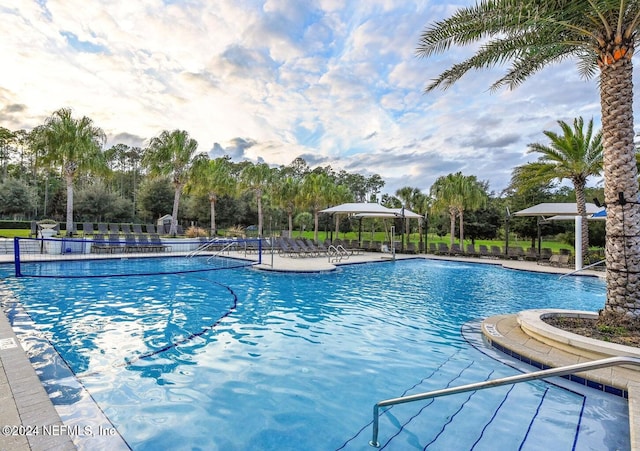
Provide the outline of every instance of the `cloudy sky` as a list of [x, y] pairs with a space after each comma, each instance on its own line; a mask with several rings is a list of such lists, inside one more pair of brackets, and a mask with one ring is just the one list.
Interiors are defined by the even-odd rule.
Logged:
[[536, 159], [527, 152], [527, 143], [546, 142], [542, 130], [559, 131], [557, 120], [572, 122], [578, 115], [601, 124], [597, 80], [580, 80], [574, 61], [545, 69], [514, 91], [488, 92], [488, 87], [506, 69], [470, 73], [448, 91], [423, 94], [428, 81], [469, 53], [468, 48], [425, 60], [415, 56], [420, 33], [427, 24], [447, 16], [471, 1], [407, 0], [116, 0], [108, 2], [89, 0], [0, 0], [0, 126], [13, 130], [32, 129], [61, 107], [71, 107], [74, 117], [88, 116], [108, 134], [107, 147], [120, 142], [141, 147], [164, 130], [184, 129], [199, 142], [199, 151], [215, 156], [230, 155], [234, 161], [249, 160], [284, 166], [301, 156], [313, 167], [326, 165], [365, 175], [380, 174], [386, 182], [383, 192], [392, 194], [402, 186], [417, 187], [427, 192], [437, 177], [458, 171], [490, 182], [490, 189], [499, 193], [507, 186], [513, 167]]

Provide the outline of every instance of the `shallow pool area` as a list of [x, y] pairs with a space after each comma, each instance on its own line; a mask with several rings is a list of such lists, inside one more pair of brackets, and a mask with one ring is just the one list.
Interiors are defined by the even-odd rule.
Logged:
[[[15, 278], [7, 268], [2, 282], [12, 294], [1, 302], [16, 331], [21, 333], [32, 360], [60, 411], [78, 425], [82, 420], [81, 400], [94, 402], [122, 439], [119, 443], [136, 450], [156, 449], [283, 450], [369, 449], [372, 404], [383, 399], [516, 374], [518, 370], [495, 359], [473, 330], [475, 321], [488, 316], [534, 308], [566, 308], [596, 311], [604, 305], [605, 289], [602, 280], [512, 271], [486, 265], [416, 259], [403, 261], [345, 266], [331, 273], [313, 274], [268, 273], [246, 268], [169, 275], [89, 278]], [[394, 407], [381, 413], [379, 438], [383, 449], [629, 449], [628, 418], [623, 399], [538, 381]], [[135, 262], [152, 270], [157, 260]], [[90, 450], [91, 440], [78, 440], [79, 446]], [[45, 350], [50, 343], [61, 358]], [[62, 375], [65, 363], [73, 374]], [[49, 265], [47, 273], [59, 271]]]

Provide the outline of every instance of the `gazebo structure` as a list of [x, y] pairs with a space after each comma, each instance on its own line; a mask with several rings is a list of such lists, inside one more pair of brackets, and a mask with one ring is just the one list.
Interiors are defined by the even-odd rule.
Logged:
[[[575, 223], [575, 270], [581, 270], [583, 263], [583, 254], [581, 234], [582, 226], [582, 216], [577, 213], [577, 203], [542, 203], [514, 213], [513, 216], [538, 216], [542, 221], [565, 220], [569, 220], [574, 219]], [[587, 215], [592, 217], [601, 211], [603, 207], [599, 207], [591, 203], [585, 203]], [[537, 233], [540, 234], [540, 228]], [[538, 238], [540, 244], [540, 235]]]
[[[358, 219], [367, 218], [374, 218], [403, 219], [410, 218], [421, 219], [422, 216], [405, 208], [388, 208], [377, 203], [345, 203], [340, 205], [321, 210], [320, 213], [339, 214], [349, 215]], [[360, 230], [359, 232], [359, 241], [360, 239]]]

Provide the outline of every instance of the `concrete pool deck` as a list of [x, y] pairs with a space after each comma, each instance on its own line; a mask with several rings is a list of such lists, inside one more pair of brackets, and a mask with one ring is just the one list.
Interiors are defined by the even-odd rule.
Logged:
[[[0, 427], [7, 427], [0, 434], [0, 450], [24, 450], [75, 449], [74, 445], [20, 343], [14, 333], [5, 314], [0, 317]], [[540, 314], [521, 312], [484, 319], [481, 331], [491, 343], [524, 360], [529, 359], [554, 367], [592, 360], [597, 357], [579, 348], [574, 349], [571, 344], [574, 337], [557, 329], [551, 334], [558, 343], [570, 343], [564, 346], [550, 342], [543, 332], [538, 331]], [[389, 255], [365, 252], [337, 262], [331, 262], [325, 257], [306, 257], [295, 258], [266, 254], [257, 269], [290, 272], [308, 272], [331, 271], [342, 265], [389, 261]], [[595, 380], [612, 387], [619, 387], [628, 391], [631, 447], [633, 451], [640, 451], [640, 371], [626, 368], [612, 368], [599, 371], [604, 373], [595, 375]], [[573, 269], [538, 264], [534, 262], [477, 258], [397, 254], [397, 259], [422, 258], [499, 265], [507, 269], [560, 274], [569, 274]], [[581, 274], [602, 277], [604, 273], [585, 269]], [[13, 255], [0, 255], [0, 263], [12, 263]], [[615, 347], [598, 341], [606, 354], [608, 348]], [[628, 348], [629, 352], [636, 352], [640, 357], [640, 349]], [[246, 255], [242, 258], [257, 259], [255, 255]], [[612, 349], [613, 355], [618, 355], [619, 349]]]

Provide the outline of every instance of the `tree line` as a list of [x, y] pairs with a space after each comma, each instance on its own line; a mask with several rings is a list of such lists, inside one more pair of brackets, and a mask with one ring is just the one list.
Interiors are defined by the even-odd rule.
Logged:
[[[336, 171], [331, 166], [311, 168], [303, 158], [296, 158], [289, 165], [276, 167], [248, 161], [233, 162], [229, 156], [210, 158], [207, 153], [197, 153], [198, 143], [184, 130], [164, 131], [150, 140], [146, 148], [132, 147], [121, 143], [104, 150], [105, 134], [89, 117], [74, 118], [70, 109], [64, 108], [53, 113], [43, 124], [30, 131], [0, 128], [0, 160], [2, 175], [0, 194], [0, 213], [6, 218], [36, 219], [51, 218], [67, 223], [67, 230], [73, 230], [72, 222], [152, 222], [170, 211], [172, 219], [171, 233], [175, 233], [178, 224], [196, 224], [213, 234], [222, 228], [255, 225], [259, 235], [281, 229], [292, 233], [295, 227], [313, 228], [316, 240], [320, 229], [350, 230], [352, 225], [348, 218], [330, 218], [319, 213], [322, 209], [347, 202], [378, 202], [390, 208], [406, 208], [422, 215], [424, 221], [396, 220], [398, 229], [407, 234], [422, 232], [425, 224], [432, 233], [453, 239], [495, 239], [505, 232], [506, 213], [545, 201], [583, 201], [589, 195], [586, 176], [597, 174], [602, 164], [592, 155], [594, 147], [601, 150], [600, 133], [593, 136], [592, 121], [584, 134], [582, 118], [576, 119], [573, 129], [563, 122], [559, 122], [563, 135], [547, 132], [551, 145], [532, 144], [529, 151], [541, 153], [539, 161], [514, 169], [510, 187], [502, 193], [490, 192], [488, 182], [460, 172], [439, 177], [428, 190], [415, 187], [404, 187], [391, 194], [381, 192], [386, 182], [377, 174], [367, 176], [342, 170]], [[537, 232], [536, 220], [523, 218], [511, 221], [510, 230], [520, 236], [535, 239]], [[545, 234], [565, 234], [567, 243], [572, 241], [571, 224], [545, 225]], [[585, 182], [576, 184], [574, 190], [557, 187], [564, 178]], [[597, 162], [583, 175], [584, 157]], [[586, 154], [574, 151], [571, 142], [581, 143], [576, 147], [589, 150]], [[374, 229], [380, 220], [366, 219]], [[601, 233], [596, 233], [596, 244], [602, 244]], [[591, 189], [594, 198], [602, 193]]]

